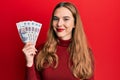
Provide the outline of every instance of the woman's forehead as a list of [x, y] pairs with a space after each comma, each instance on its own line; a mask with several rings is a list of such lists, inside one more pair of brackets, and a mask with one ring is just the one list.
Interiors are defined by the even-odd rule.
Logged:
[[72, 15], [71, 11], [67, 8], [63, 7], [61, 7], [57, 8], [54, 12], [54, 16], [72, 16]]

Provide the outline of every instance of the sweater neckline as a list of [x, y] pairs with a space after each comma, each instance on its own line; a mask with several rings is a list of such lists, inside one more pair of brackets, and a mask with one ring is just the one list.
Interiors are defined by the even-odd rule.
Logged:
[[71, 39], [66, 40], [58, 39], [58, 44], [59, 46], [68, 47], [71, 42]]

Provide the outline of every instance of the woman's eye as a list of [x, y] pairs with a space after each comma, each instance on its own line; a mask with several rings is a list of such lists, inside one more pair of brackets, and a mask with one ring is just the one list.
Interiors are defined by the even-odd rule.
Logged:
[[67, 21], [70, 19], [66, 18], [62, 20]]
[[53, 20], [59, 20], [59, 18], [55, 17], [53, 17]]
[[65, 18], [64, 21], [68, 21], [70, 19]]

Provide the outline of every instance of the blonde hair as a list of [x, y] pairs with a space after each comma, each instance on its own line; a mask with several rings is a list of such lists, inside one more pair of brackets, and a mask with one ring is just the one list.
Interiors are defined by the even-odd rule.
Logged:
[[88, 46], [88, 45], [85, 35], [83, 28], [81, 19], [80, 18], [79, 14], [75, 6], [72, 4], [68, 2], [64, 2], [60, 3], [55, 7], [53, 11], [51, 20], [50, 24], [50, 28], [48, 32], [47, 40], [45, 44], [36, 57], [36, 67], [38, 70], [51, 66], [54, 68], [56, 68], [58, 65], [58, 56], [56, 54], [57, 38], [57, 37], [53, 29], [52, 23], [53, 19], [54, 13], [57, 8], [64, 7], [71, 11], [71, 12], [73, 15], [74, 19], [75, 27], [72, 32], [72, 37], [71, 41], [72, 40], [68, 48], [69, 54], [70, 52], [69, 65], [71, 70], [73, 74], [76, 78], [82, 79], [85, 80], [83, 79], [88, 79], [93, 76], [94, 70], [94, 62], [92, 53], [89, 47]]

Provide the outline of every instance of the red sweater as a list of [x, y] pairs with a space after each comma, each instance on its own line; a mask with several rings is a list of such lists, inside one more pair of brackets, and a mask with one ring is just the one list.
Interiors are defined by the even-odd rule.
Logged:
[[[73, 75], [68, 65], [69, 55], [68, 50], [67, 52], [67, 48], [70, 42], [70, 40], [65, 40], [67, 41], [60, 40], [60, 44], [59, 42], [57, 46], [57, 50], [56, 54], [58, 55], [59, 61], [58, 67], [56, 69], [52, 68], [51, 67], [47, 68], [41, 72], [36, 71], [35, 67], [34, 66], [30, 67], [27, 67], [27, 80], [80, 80], [73, 76]], [[93, 76], [91, 79], [88, 80], [94, 80]]]

